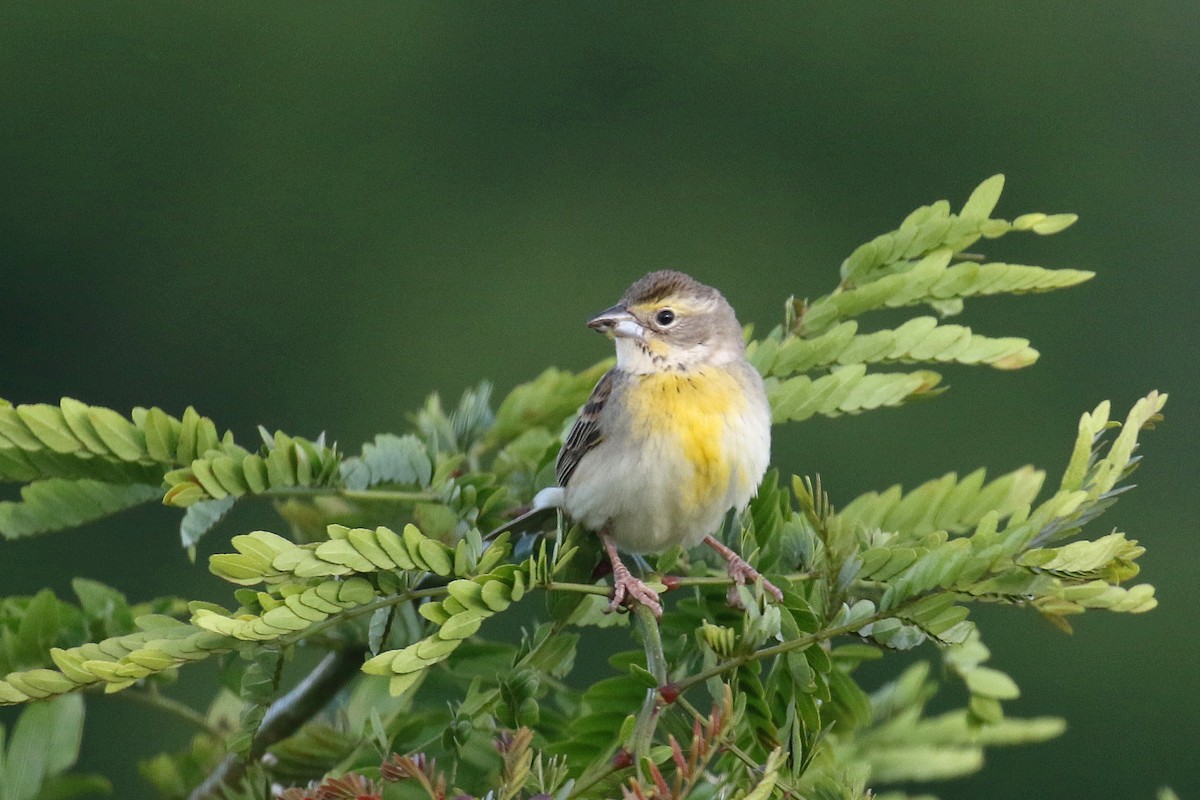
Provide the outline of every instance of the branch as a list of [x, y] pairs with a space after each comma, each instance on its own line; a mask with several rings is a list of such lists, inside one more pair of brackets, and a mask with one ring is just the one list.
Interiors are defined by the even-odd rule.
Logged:
[[243, 776], [249, 764], [260, 759], [268, 747], [288, 737], [321, 710], [343, 686], [359, 674], [366, 648], [356, 647], [329, 653], [293, 690], [273, 703], [267, 711], [256, 735], [249, 754], [244, 760], [230, 753], [218, 766], [189, 796], [189, 800], [202, 800], [215, 796], [220, 788], [234, 784]]
[[734, 670], [746, 664], [778, 655], [844, 634], [854, 632], [867, 625], [885, 618], [897, 616], [899, 612], [921, 599], [923, 595], [909, 599], [904, 603], [843, 625], [819, 631], [771, 646], [730, 658], [709, 668], [689, 676], [675, 683], [660, 686], [659, 692], [666, 698], [675, 698], [694, 686], [729, 671]]
[[216, 727], [204, 716], [186, 704], [153, 690], [128, 689], [112, 696], [131, 701], [175, 716], [185, 721], [218, 740], [223, 740], [225, 734]]
[[[642, 634], [648, 669], [661, 686], [667, 679], [667, 663], [663, 648], [658, 622], [651, 610], [639, 603], [634, 610]], [[638, 757], [636, 765], [640, 778], [642, 767], [642, 758], [650, 756], [650, 749], [661, 709], [658, 690], [648, 689], [637, 718], [637, 722], [630, 739], [632, 752]]]
[[295, 487], [273, 488], [257, 496], [270, 500], [285, 498], [300, 498], [304, 499], [328, 496], [340, 497], [348, 500], [398, 502], [429, 502], [441, 499], [441, 494], [433, 491], [406, 491], [382, 489], [353, 489], [336, 487]]

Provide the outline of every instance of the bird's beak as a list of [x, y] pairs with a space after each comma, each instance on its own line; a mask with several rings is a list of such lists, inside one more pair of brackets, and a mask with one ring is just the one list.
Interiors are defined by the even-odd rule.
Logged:
[[618, 304], [589, 319], [587, 326], [614, 338], [629, 338], [641, 341], [645, 338], [646, 330], [628, 311], [623, 305]]

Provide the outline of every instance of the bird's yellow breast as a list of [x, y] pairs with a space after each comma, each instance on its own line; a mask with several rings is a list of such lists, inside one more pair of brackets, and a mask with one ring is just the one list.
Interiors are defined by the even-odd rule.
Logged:
[[661, 458], [680, 458], [690, 465], [689, 485], [679, 487], [681, 501], [685, 508], [692, 509], [724, 497], [729, 488], [734, 453], [728, 452], [726, 431], [731, 418], [742, 411], [746, 400], [734, 378], [725, 370], [713, 366], [688, 372], [666, 372], [640, 376], [636, 385], [629, 392], [629, 403], [634, 435], [648, 439], [658, 439], [664, 446]]

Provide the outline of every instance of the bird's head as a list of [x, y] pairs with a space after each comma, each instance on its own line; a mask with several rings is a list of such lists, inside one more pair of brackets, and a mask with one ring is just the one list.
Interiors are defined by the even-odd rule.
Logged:
[[620, 302], [590, 319], [588, 326], [615, 339], [619, 368], [639, 373], [726, 363], [744, 354], [742, 331], [733, 310], [721, 293], [681, 272], [665, 270], [649, 273], [629, 287]]

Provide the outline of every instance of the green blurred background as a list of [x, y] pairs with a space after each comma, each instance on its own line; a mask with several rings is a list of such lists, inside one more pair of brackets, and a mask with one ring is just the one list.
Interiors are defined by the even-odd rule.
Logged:
[[[1194, 228], [1200, 204], [1196, 142], [1200, 127], [1200, 6], [1192, 1], [1004, 3], [190, 3], [3, 3], [0, 16], [0, 395], [17, 402], [53, 401], [64, 395], [121, 409], [154, 404], [176, 413], [191, 403], [248, 442], [257, 423], [309, 436], [324, 430], [350, 450], [378, 431], [398, 430], [429, 390], [452, 396], [484, 377], [502, 392], [551, 364], [582, 369], [610, 350], [581, 324], [649, 268], [680, 267], [724, 289], [744, 320], [773, 326], [787, 297], [828, 291], [841, 259], [862, 241], [892, 228], [916, 205], [946, 196], [957, 206], [979, 180], [1002, 170], [1009, 183], [997, 213], [1078, 211], [1082, 222], [1055, 238], [1013, 237], [979, 248], [998, 260], [1096, 269], [1096, 281], [1058, 295], [972, 302], [962, 320], [983, 332], [1028, 336], [1043, 353], [1040, 364], [1019, 374], [949, 370], [950, 393], [930, 404], [778, 429], [774, 462], [787, 472], [822, 474], [837, 503], [865, 490], [985, 464], [998, 472], [1031, 462], [1055, 472], [1063, 467], [1079, 413], [1110, 397], [1120, 414], [1151, 387], [1172, 392], [1165, 425], [1148, 437], [1139, 484], [1093, 532], [1118, 526], [1148, 546], [1141, 576], [1159, 587], [1160, 608], [1145, 617], [1087, 615], [1069, 638], [1016, 609], [990, 609], [978, 615], [995, 659], [1025, 690], [1012, 713], [1065, 715], [1070, 731], [1050, 745], [996, 752], [980, 775], [936, 789], [945, 797], [1149, 798], [1160, 784], [1197, 792], [1197, 603], [1188, 599], [1198, 548], [1188, 509], [1197, 476]], [[227, 598], [229, 593], [178, 548], [175, 511], [152, 507], [87, 529], [0, 546], [0, 594], [67, 588], [74, 574], [112, 582], [138, 600], [166, 592]], [[123, 799], [145, 795], [132, 764], [189, 733], [113, 698], [91, 700], [85, 767], [112, 775]], [[201, 552], [227, 548], [228, 535], [270, 520], [240, 509]]]

